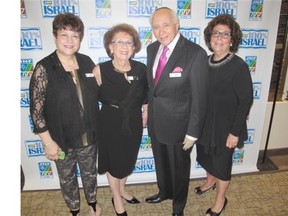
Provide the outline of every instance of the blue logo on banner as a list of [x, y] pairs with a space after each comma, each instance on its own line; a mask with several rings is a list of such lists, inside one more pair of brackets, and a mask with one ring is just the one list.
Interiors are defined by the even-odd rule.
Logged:
[[257, 56], [246, 56], [245, 58], [245, 62], [249, 68], [250, 73], [253, 75], [254, 75], [256, 70]]
[[200, 44], [200, 28], [196, 28], [194, 27], [192, 28], [180, 28], [179, 30], [182, 35], [187, 39], [197, 44]]
[[41, 0], [41, 4], [43, 17], [54, 17], [59, 14], [62, 13], [72, 13], [78, 16], [79, 16], [79, 1], [77, 0]]
[[111, 60], [111, 58], [109, 57], [98, 57], [98, 63], [106, 62], [107, 61]]
[[255, 48], [253, 49], [261, 48], [265, 48], [267, 47], [268, 37], [268, 30], [264, 29], [257, 30], [253, 29], [242, 29], [242, 38], [240, 46], [240, 48]]
[[146, 65], [147, 65], [147, 57], [134, 57], [133, 59], [137, 61], [141, 62]]
[[99, 18], [104, 18], [111, 17], [111, 0], [96, 0], [96, 17]]
[[260, 99], [261, 91], [262, 83], [260, 82], [254, 82], [253, 85], [253, 98], [256, 99]]
[[233, 165], [239, 165], [243, 164], [244, 160], [244, 150], [240, 150], [236, 149], [234, 152], [233, 157]]
[[202, 168], [202, 167], [198, 162], [197, 160], [195, 163], [195, 168], [198, 169]]
[[25, 107], [26, 108], [30, 106], [29, 91], [29, 89], [27, 88], [23, 89], [21, 89], [21, 94], [20, 103], [21, 107]]
[[30, 58], [26, 59], [21, 59], [20, 67], [21, 79], [24, 80], [29, 80], [33, 72], [33, 60]]
[[32, 118], [30, 114], [28, 114], [29, 124], [30, 124], [31, 132], [35, 131], [34, 130], [34, 126], [32, 120]]
[[149, 17], [157, 8], [162, 7], [162, 0], [128, 0], [128, 17]]
[[51, 164], [51, 162], [39, 162], [38, 165], [39, 170], [40, 178], [53, 178], [53, 174]]
[[155, 165], [154, 158], [152, 157], [147, 157], [143, 158], [138, 158], [134, 167], [133, 173], [142, 173], [151, 172], [155, 172]]
[[179, 18], [186, 19], [190, 19], [191, 17], [191, 0], [177, 0], [177, 14]]
[[254, 142], [255, 133], [255, 129], [249, 129], [247, 130], [248, 136], [247, 140], [244, 141], [244, 144], [253, 144]]
[[221, 14], [228, 14], [232, 15], [236, 20], [237, 16], [238, 0], [207, 0], [206, 3], [206, 18], [213, 18]]
[[40, 31], [40, 28], [21, 28], [21, 40], [20, 42], [21, 46], [21, 50], [27, 50], [42, 49], [42, 43]]
[[147, 135], [143, 135], [142, 138], [140, 147], [140, 151], [147, 151], [151, 150], [151, 138]]
[[108, 28], [103, 28], [89, 27], [88, 30], [88, 43], [89, 41], [88, 47], [91, 48], [102, 48], [103, 46], [103, 42], [104, 34], [107, 32]]
[[26, 140], [25, 143], [27, 154], [28, 157], [43, 156], [45, 156], [45, 153], [41, 140]]
[[152, 43], [152, 28], [150, 27], [138, 27], [138, 32], [142, 46], [147, 46]]
[[260, 21], [262, 20], [262, 16], [264, 0], [252, 0], [251, 3], [249, 18], [250, 20], [255, 21]]

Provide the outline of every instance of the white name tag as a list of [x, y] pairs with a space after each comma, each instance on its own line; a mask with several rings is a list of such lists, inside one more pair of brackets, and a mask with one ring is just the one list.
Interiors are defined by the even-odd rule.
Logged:
[[94, 77], [94, 74], [92, 73], [85, 73], [85, 76], [88, 77]]
[[130, 81], [134, 80], [134, 76], [127, 76], [127, 79]]
[[175, 73], [170, 73], [169, 76], [171, 78], [177, 77], [181, 77], [182, 75], [182, 73], [173, 72]]

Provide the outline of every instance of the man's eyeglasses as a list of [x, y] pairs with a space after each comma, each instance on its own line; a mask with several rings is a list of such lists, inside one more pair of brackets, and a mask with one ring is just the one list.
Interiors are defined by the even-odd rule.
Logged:
[[212, 31], [212, 35], [211, 33], [212, 37], [218, 38], [220, 36], [225, 39], [231, 38], [230, 37], [230, 32], [226, 32]]
[[116, 40], [117, 41], [112, 41], [112, 43], [116, 44], [118, 46], [125, 46], [130, 47], [134, 46], [134, 43], [132, 41], [128, 41]]

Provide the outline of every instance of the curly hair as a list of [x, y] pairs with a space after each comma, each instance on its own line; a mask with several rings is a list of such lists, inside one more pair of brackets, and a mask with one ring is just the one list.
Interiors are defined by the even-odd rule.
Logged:
[[106, 52], [109, 57], [113, 59], [113, 55], [110, 50], [109, 47], [113, 39], [114, 35], [120, 32], [124, 32], [131, 36], [134, 44], [134, 52], [132, 56], [130, 57], [134, 57], [135, 53], [138, 53], [141, 49], [141, 41], [140, 41], [138, 33], [135, 28], [131, 25], [123, 23], [116, 25], [111, 28], [105, 33], [104, 38], [104, 45]]
[[219, 25], [226, 25], [231, 30], [231, 34], [230, 32], [232, 46], [230, 46], [230, 51], [235, 53], [236, 51], [237, 53], [241, 40], [242, 36], [242, 32], [239, 25], [235, 20], [232, 15], [228, 14], [222, 14], [220, 15], [219, 15], [210, 21], [207, 26], [204, 30], [204, 35], [205, 43], [209, 50], [213, 52], [213, 50], [210, 44], [212, 32], [215, 26]]
[[72, 13], [60, 13], [54, 18], [52, 26], [53, 32], [53, 34], [56, 38], [58, 30], [63, 30], [61, 29], [74, 31], [78, 33], [80, 38], [80, 40], [81, 42], [84, 36], [84, 25], [81, 19], [77, 16]]

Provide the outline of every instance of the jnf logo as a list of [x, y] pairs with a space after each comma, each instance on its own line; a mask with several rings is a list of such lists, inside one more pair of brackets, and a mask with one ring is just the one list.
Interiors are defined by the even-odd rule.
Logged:
[[140, 147], [140, 151], [144, 151], [151, 150], [152, 146], [151, 148], [151, 138], [147, 135], [143, 135], [142, 138]]
[[245, 62], [249, 68], [250, 73], [253, 75], [255, 74], [256, 68], [257, 56], [246, 56], [245, 58]]
[[252, 0], [251, 3], [249, 18], [250, 20], [255, 21], [260, 21], [262, 20], [262, 16], [264, 0]]
[[177, 3], [177, 13], [179, 18], [186, 19], [190, 19], [191, 17], [191, 0], [178, 0]]
[[138, 32], [141, 43], [143, 46], [147, 46], [152, 43], [152, 28], [150, 27], [138, 27]]
[[239, 165], [243, 164], [244, 158], [244, 150], [235, 150], [233, 156], [233, 165]]
[[26, 80], [30, 79], [31, 76], [33, 72], [33, 61], [30, 57], [29, 59], [21, 59], [21, 63], [20, 68], [21, 78], [22, 80]]
[[20, 43], [21, 47], [21, 50], [27, 50], [42, 49], [42, 43], [40, 31], [40, 28], [21, 28], [21, 39]]
[[39, 170], [40, 178], [53, 178], [53, 173], [51, 165], [51, 162], [39, 162], [38, 165]]
[[104, 18], [111, 17], [111, 0], [96, 0], [96, 17], [99, 18]]

